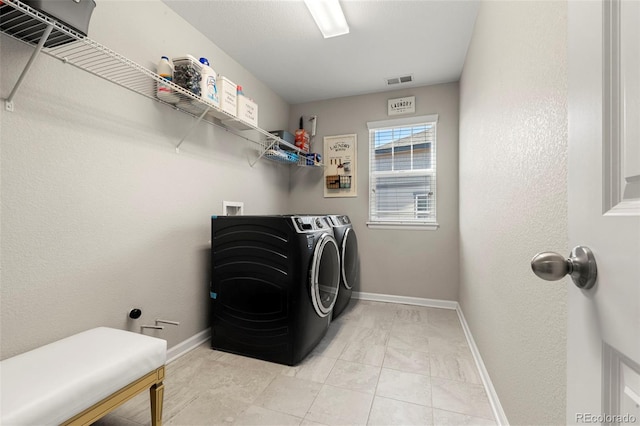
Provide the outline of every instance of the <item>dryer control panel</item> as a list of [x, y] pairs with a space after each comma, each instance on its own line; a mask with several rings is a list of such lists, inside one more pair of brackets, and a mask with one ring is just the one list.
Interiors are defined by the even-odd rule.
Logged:
[[332, 215], [328, 216], [333, 226], [345, 226], [350, 224], [351, 223], [349, 217], [345, 215]]
[[322, 230], [330, 230], [331, 226], [326, 217], [322, 216], [295, 216], [291, 218], [296, 229], [297, 233], [316, 232]]

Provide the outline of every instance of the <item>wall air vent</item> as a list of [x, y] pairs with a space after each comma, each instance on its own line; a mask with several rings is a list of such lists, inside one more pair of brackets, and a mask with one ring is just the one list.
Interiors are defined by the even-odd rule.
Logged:
[[385, 80], [387, 84], [388, 85], [392, 85], [404, 83], [408, 83], [413, 81], [413, 76], [411, 75], [407, 75], [405, 76], [396, 77], [390, 78], [386, 78]]

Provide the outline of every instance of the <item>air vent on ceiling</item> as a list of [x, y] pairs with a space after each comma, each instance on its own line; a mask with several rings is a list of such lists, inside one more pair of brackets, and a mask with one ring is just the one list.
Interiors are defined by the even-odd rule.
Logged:
[[413, 76], [411, 75], [407, 75], [405, 76], [396, 77], [390, 78], [386, 78], [385, 80], [387, 84], [387, 85], [391, 85], [404, 83], [408, 83], [413, 81]]

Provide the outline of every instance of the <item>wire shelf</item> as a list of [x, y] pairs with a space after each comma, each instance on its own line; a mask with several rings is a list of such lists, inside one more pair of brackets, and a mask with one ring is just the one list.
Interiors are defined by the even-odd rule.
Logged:
[[299, 160], [299, 154], [292, 152], [283, 150], [276, 146], [266, 150], [264, 157], [272, 161], [284, 164], [297, 164]]
[[[198, 119], [194, 126], [201, 120], [228, 130], [232, 133], [256, 144], [259, 152], [258, 160], [262, 157], [268, 158], [266, 151], [276, 146], [285, 146], [289, 150], [298, 153], [299, 149], [293, 145], [260, 128], [244, 122], [178, 85], [165, 80], [157, 74], [42, 13], [17, 0], [3, 0], [0, 4], [0, 31], [15, 39], [31, 45], [38, 45], [34, 53], [34, 57], [41, 52], [84, 71], [145, 97], [169, 106], [183, 113]], [[170, 87], [175, 95], [170, 103], [156, 97], [157, 85], [160, 81], [164, 85]], [[13, 110], [13, 97], [32, 62], [32, 57], [6, 102], [6, 109]], [[190, 129], [176, 147], [177, 150], [193, 129]], [[297, 161], [282, 162], [287, 164], [297, 163]]]

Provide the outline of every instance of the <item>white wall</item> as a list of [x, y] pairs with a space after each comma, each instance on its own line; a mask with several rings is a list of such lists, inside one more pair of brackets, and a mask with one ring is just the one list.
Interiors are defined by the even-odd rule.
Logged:
[[[293, 211], [307, 213], [321, 212], [347, 214], [351, 218], [358, 240], [360, 259], [360, 282], [355, 291], [457, 301], [458, 287], [458, 83], [443, 84], [300, 104], [291, 106], [289, 129], [298, 128], [300, 116], [317, 115], [317, 133], [310, 150], [323, 153], [323, 137], [346, 134], [357, 134], [357, 198], [324, 198], [322, 169], [294, 168], [291, 174], [291, 206]], [[368, 218], [368, 164], [369, 158], [367, 121], [387, 120], [387, 100], [408, 95], [416, 96], [416, 115], [439, 114], [437, 150], [437, 218], [440, 228], [434, 231], [424, 231], [391, 229], [370, 229], [365, 225]]]
[[[536, 279], [529, 270], [529, 260], [536, 251], [553, 250], [568, 254], [566, 222], [566, 4], [559, 2], [483, 2], [460, 86], [460, 105], [457, 83], [310, 103], [289, 107], [276, 95], [159, 1], [125, 2], [99, 0], [90, 27], [90, 37], [151, 68], [162, 54], [177, 56], [187, 53], [208, 56], [216, 69], [244, 86], [260, 106], [260, 126], [266, 129], [296, 128], [299, 115], [318, 115], [318, 135], [312, 150], [321, 151], [322, 136], [358, 133], [358, 198], [323, 199], [321, 169], [284, 168], [263, 162], [251, 169], [246, 158], [253, 155], [248, 143], [221, 130], [201, 124], [176, 155], [174, 147], [193, 120], [144, 98], [41, 55], [15, 100], [16, 112], [1, 111], [1, 275], [0, 305], [1, 359], [97, 325], [131, 329], [160, 317], [182, 322], [157, 334], [173, 345], [207, 328], [207, 254], [211, 214], [221, 214], [222, 200], [244, 201], [246, 213], [321, 212], [346, 213], [352, 218], [360, 242], [362, 279], [358, 291], [450, 300], [459, 300], [512, 425], [564, 423], [566, 289], [563, 282], [549, 283]], [[367, 121], [386, 119], [386, 99], [415, 94], [418, 114], [439, 113], [438, 231], [371, 230], [367, 228]], [[1, 35], [1, 96], [6, 98], [32, 49]], [[133, 306], [143, 307], [144, 317], [136, 323], [126, 319], [126, 313]], [[460, 111], [460, 192], [458, 201], [458, 106]]]
[[566, 352], [566, 281], [548, 282], [536, 278], [530, 270], [530, 259], [536, 252], [551, 250], [568, 255], [566, 178], [567, 174], [567, 6], [565, 2], [488, 1], [482, 3], [460, 84], [460, 303], [507, 416], [511, 424], [565, 424]]
[[[246, 213], [265, 214], [288, 211], [288, 168], [262, 161], [251, 169], [247, 160], [255, 157], [251, 144], [215, 127], [200, 124], [176, 154], [174, 148], [194, 119], [41, 54], [15, 98], [15, 112], [1, 112], [1, 268], [2, 274], [0, 316], [2, 341], [0, 357], [5, 358], [88, 328], [102, 325], [139, 331], [139, 324], [153, 324], [156, 317], [180, 321], [181, 326], [152, 334], [167, 339], [170, 347], [208, 328], [208, 255], [211, 214], [222, 214], [222, 200], [244, 201]], [[162, 54], [172, 57], [187, 54], [209, 57], [217, 70], [245, 87], [260, 106], [260, 127], [281, 128], [288, 122], [288, 105], [160, 1], [128, 2], [98, 0], [90, 25], [88, 36], [152, 70]], [[6, 99], [33, 48], [1, 35], [1, 97]], [[143, 317], [134, 323], [126, 318], [131, 307], [142, 307]]]

